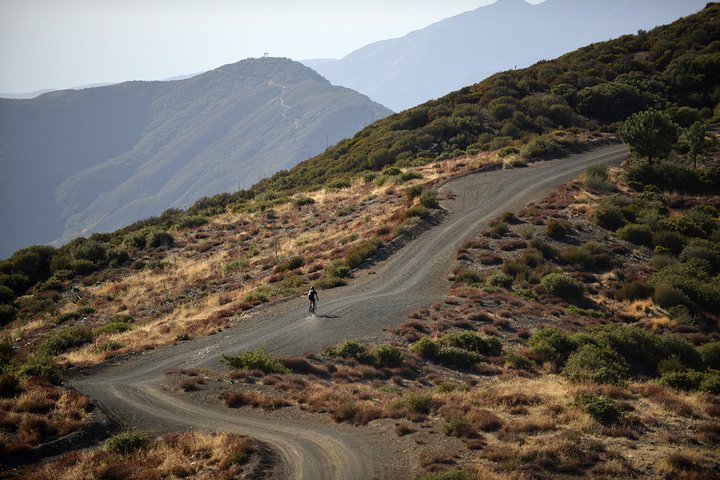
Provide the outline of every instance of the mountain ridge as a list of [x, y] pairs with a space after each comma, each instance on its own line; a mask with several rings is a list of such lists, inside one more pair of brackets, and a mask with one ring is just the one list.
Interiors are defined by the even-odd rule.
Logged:
[[561, 0], [548, 0], [536, 5], [519, 0], [503, 0], [435, 23], [397, 38], [372, 43], [352, 52], [341, 59], [311, 66], [334, 84], [347, 86], [365, 94], [395, 111], [400, 111], [479, 81], [499, 71], [528, 66], [537, 61], [555, 57], [585, 45], [666, 23], [701, 9], [706, 0], [693, 0], [686, 2], [643, 0], [631, 3], [626, 0], [565, 2]]
[[[0, 122], [4, 146], [0, 154], [4, 174], [2, 200], [15, 208], [2, 210], [2, 222], [13, 227], [10, 238], [3, 238], [2, 254], [31, 243], [63, 242], [80, 235], [114, 229], [170, 208], [185, 208], [198, 198], [240, 188], [322, 151], [328, 145], [351, 135], [375, 118], [381, 118], [391, 112], [353, 90], [334, 86], [310, 68], [288, 59], [245, 59], [181, 81], [134, 81], [77, 91], [71, 90], [54, 91], [28, 100], [0, 99]], [[27, 218], [39, 219], [31, 225]]]

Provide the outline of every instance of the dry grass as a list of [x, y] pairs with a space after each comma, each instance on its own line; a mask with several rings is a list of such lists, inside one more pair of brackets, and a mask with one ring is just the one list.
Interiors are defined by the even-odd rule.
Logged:
[[75, 431], [84, 425], [89, 418], [90, 402], [88, 398], [70, 390], [56, 387], [36, 380], [21, 380], [18, 395], [0, 399], [0, 429], [4, 433], [0, 438], [0, 455], [7, 455], [51, 440]]
[[102, 449], [69, 453], [58, 460], [38, 468], [24, 472], [23, 477], [29, 480], [45, 480], [49, 478], [60, 480], [75, 480], [80, 478], [131, 479], [170, 478], [211, 478], [220, 480], [224, 479], [247, 478], [256, 473], [258, 460], [257, 445], [248, 437], [227, 433], [190, 432], [170, 435], [162, 437], [153, 442], [152, 447], [125, 454], [118, 454]]

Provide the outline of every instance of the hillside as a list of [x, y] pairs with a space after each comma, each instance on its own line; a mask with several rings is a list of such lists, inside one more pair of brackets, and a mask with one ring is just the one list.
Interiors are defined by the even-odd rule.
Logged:
[[[111, 233], [77, 239], [60, 248], [29, 247], [0, 262], [0, 379], [0, 417], [5, 421], [0, 453], [9, 457], [81, 427], [94, 416], [88, 399], [59, 386], [62, 368], [106, 363], [102, 369], [76, 372], [70, 383], [134, 425], [203, 426], [248, 432], [278, 453], [279, 470], [313, 466], [314, 459], [386, 473], [397, 464], [421, 480], [491, 478], [717, 478], [720, 435], [720, 284], [720, 149], [718, 95], [720, 4], [712, 4], [698, 14], [653, 31], [590, 46], [523, 70], [503, 73], [434, 101], [377, 122], [318, 156], [244, 190], [203, 199], [184, 211], [171, 210]], [[635, 135], [631, 127], [644, 118], [655, 118], [673, 131], [666, 152], [643, 155], [629, 139], [632, 155], [616, 170], [600, 165], [625, 156], [625, 147], [616, 145], [558, 162], [537, 162]], [[135, 452], [112, 458], [108, 445], [40, 467], [34, 477], [72, 478], [76, 468], [97, 458], [111, 458], [98, 474], [156, 460], [146, 437]], [[319, 317], [305, 317], [303, 294], [312, 283], [321, 291]], [[590, 165], [584, 176], [541, 198], [542, 185], [556, 185]], [[210, 466], [182, 465], [184, 476]], [[381, 444], [382, 459], [366, 448]], [[178, 443], [161, 438], [154, 445]]]
[[520, 0], [500, 0], [495, 3], [439, 22], [399, 38], [373, 43], [351, 53], [339, 60], [306, 63], [334, 84], [352, 88], [398, 112], [481, 80], [499, 71], [526, 66], [543, 59], [550, 59], [588, 44], [668, 23], [699, 10], [705, 5], [706, 0], [667, 0], [660, 2], [653, 0], [630, 1], [622, 0], [548, 0], [535, 6]]
[[170, 208], [184, 208], [201, 197], [239, 188], [284, 168], [288, 168], [352, 134], [374, 119], [387, 115], [390, 111], [349, 89], [334, 87], [307, 67], [283, 58], [247, 59], [185, 80], [161, 82], [132, 82], [77, 91], [57, 91], [29, 100], [0, 99], [0, 133], [3, 173], [0, 184], [3, 205], [0, 220], [6, 227], [0, 247], [0, 256], [6, 256], [19, 247], [58, 240], [65, 241], [82, 234], [112, 230]]

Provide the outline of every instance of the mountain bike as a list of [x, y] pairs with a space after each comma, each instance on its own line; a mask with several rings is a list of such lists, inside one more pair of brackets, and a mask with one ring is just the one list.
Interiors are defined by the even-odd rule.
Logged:
[[310, 315], [315, 316], [316, 314], [316, 302], [312, 301], [310, 301], [308, 311]]

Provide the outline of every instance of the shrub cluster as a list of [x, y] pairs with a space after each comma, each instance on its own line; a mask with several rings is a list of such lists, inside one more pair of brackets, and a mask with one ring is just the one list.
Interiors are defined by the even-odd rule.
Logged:
[[444, 365], [453, 366], [460, 368], [469, 368], [482, 361], [485, 356], [499, 356], [502, 352], [502, 343], [497, 337], [481, 337], [477, 332], [467, 331], [445, 333], [435, 342], [428, 337], [423, 337], [409, 347], [411, 351], [418, 354], [424, 358], [432, 360]]
[[369, 347], [362, 343], [354, 340], [346, 340], [328, 350], [328, 354], [334, 356], [344, 358], [351, 358], [363, 363], [379, 367], [398, 367], [404, 362], [404, 356], [401, 350], [392, 344], [380, 344]]
[[274, 373], [290, 373], [290, 371], [282, 362], [279, 358], [270, 356], [266, 351], [263, 345], [254, 350], [242, 352], [230, 356], [226, 355], [222, 355], [222, 362], [232, 369], [236, 369], [253, 370], [257, 369], [262, 371], [267, 374]]

